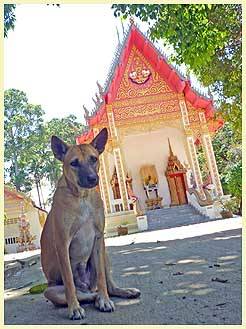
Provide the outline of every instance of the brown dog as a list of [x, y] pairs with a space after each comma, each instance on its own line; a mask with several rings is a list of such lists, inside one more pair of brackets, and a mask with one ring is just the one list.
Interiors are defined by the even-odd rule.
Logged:
[[104, 150], [108, 136], [107, 129], [103, 128], [90, 144], [74, 145], [68, 145], [55, 136], [52, 136], [51, 143], [52, 150], [56, 158], [63, 162], [63, 174], [59, 181], [54, 195], [52, 207], [45, 224], [41, 238], [41, 259], [43, 270], [48, 281], [48, 287], [44, 293], [45, 297], [57, 305], [68, 305], [69, 319], [79, 319], [84, 318], [85, 314], [79, 303], [95, 301], [95, 306], [101, 311], [109, 312], [114, 311], [114, 305], [108, 296], [116, 296], [128, 298], [137, 298], [140, 294], [140, 290], [133, 288], [124, 289], [117, 287], [111, 277], [108, 259], [105, 250], [104, 232], [105, 220], [102, 200], [96, 187], [98, 184], [99, 156]]

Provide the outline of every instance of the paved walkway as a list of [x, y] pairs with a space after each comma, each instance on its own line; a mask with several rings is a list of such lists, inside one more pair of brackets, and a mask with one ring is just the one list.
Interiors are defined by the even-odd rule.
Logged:
[[45, 282], [39, 260], [31, 266], [25, 267], [5, 281], [5, 324], [59, 324], [63, 325], [86, 324], [104, 325], [109, 324], [209, 324], [241, 324], [241, 218], [216, 222], [199, 224], [172, 229], [141, 233], [114, 238], [110, 238], [106, 240], [113, 268], [113, 274], [116, 282], [123, 286], [131, 286], [141, 289], [142, 294], [140, 298], [135, 300], [128, 300], [113, 298], [117, 310], [113, 313], [102, 313], [96, 310], [92, 304], [84, 305], [86, 316], [85, 320], [71, 321], [67, 318], [67, 308], [56, 308], [41, 295], [31, 295], [27, 292], [31, 286]]

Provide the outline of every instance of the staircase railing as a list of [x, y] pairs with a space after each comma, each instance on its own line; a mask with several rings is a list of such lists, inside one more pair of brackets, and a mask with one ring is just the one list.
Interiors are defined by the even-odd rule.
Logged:
[[217, 218], [221, 218], [220, 209], [216, 206], [215, 202], [209, 205], [200, 205], [195, 194], [188, 191], [186, 191], [188, 202], [192, 207], [196, 209], [199, 213], [211, 219]]

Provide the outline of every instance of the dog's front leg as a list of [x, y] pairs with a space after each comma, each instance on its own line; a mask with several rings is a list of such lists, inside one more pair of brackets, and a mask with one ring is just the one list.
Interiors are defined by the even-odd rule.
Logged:
[[105, 268], [105, 244], [103, 234], [100, 234], [100, 235], [96, 237], [95, 245], [94, 245], [92, 258], [93, 262], [93, 266], [95, 267], [96, 273], [96, 277], [97, 287], [98, 293], [96, 298], [95, 305], [100, 311], [109, 312], [111, 312], [115, 310], [114, 304], [109, 298], [109, 297], [107, 289], [106, 277]]
[[63, 282], [65, 289], [65, 294], [68, 307], [69, 318], [73, 320], [83, 319], [85, 317], [85, 313], [84, 309], [80, 307], [76, 294], [76, 291], [73, 278], [70, 261], [69, 254], [69, 241], [63, 234], [59, 233], [57, 229], [55, 236], [55, 240], [56, 250], [60, 267], [61, 274]]

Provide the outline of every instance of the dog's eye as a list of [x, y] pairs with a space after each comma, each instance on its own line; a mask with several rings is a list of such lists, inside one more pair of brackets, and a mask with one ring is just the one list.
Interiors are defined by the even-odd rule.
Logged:
[[70, 164], [70, 165], [74, 167], [78, 167], [79, 166], [79, 162], [78, 159], [73, 160]]
[[90, 156], [90, 162], [92, 163], [96, 163], [97, 161], [97, 157], [93, 156]]

